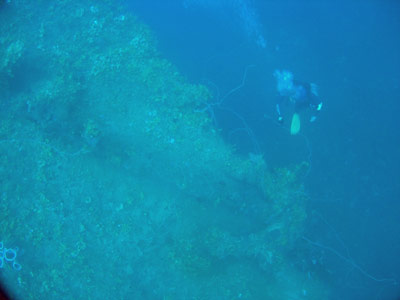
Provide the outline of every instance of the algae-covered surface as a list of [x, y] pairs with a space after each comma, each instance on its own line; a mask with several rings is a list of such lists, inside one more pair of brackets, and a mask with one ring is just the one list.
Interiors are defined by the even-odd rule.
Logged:
[[307, 168], [307, 164], [272, 170], [267, 168], [262, 156], [241, 157], [223, 140], [204, 107], [213, 96], [207, 87], [189, 81], [157, 50], [157, 39], [148, 28], [116, 1], [38, 1], [16, 0], [7, 4], [0, 2], [0, 238], [2, 265], [0, 275], [2, 282], [16, 299], [325, 299], [326, 291], [317, 278], [311, 278], [295, 262], [304, 250], [297, 247], [302, 235], [307, 198], [300, 179]]

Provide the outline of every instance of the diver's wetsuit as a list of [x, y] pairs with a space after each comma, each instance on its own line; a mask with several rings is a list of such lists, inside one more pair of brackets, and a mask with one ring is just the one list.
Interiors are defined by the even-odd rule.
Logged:
[[283, 118], [281, 114], [281, 104], [287, 102], [294, 103], [295, 107], [294, 108], [294, 113], [299, 113], [302, 109], [309, 108], [314, 112], [310, 120], [312, 123], [316, 118], [316, 113], [320, 110], [322, 106], [322, 102], [317, 93], [315, 84], [306, 83], [302, 83], [294, 80], [293, 83], [293, 92], [291, 96], [283, 95], [279, 95], [279, 99], [276, 107], [278, 115], [278, 121], [282, 123], [283, 122]]

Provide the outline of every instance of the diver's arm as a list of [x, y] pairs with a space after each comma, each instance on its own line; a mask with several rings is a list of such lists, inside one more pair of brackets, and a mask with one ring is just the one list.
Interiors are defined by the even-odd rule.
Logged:
[[322, 108], [322, 104], [323, 104], [321, 100], [317, 105], [311, 105], [311, 107], [313, 111], [313, 113], [310, 119], [310, 122], [314, 122], [316, 120], [317, 116], [317, 115]]
[[278, 99], [278, 101], [276, 105], [276, 109], [278, 116], [278, 122], [282, 124], [284, 120], [282, 115], [281, 112], [281, 103], [283, 102], [284, 98], [285, 97], [279, 96]]
[[279, 123], [283, 123], [283, 118], [280, 111], [280, 104], [278, 104], [280, 103], [276, 104], [276, 108], [278, 116], [278, 121]]
[[313, 112], [310, 122], [314, 122], [316, 120], [317, 116], [317, 115], [322, 108], [322, 101], [319, 96], [318, 93], [318, 88], [316, 84], [312, 83], [310, 84], [309, 85], [309, 91], [310, 103], [310, 107]]

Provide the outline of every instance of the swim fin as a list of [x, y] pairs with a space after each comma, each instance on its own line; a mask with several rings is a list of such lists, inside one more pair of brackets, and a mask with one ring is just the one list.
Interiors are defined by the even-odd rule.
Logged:
[[296, 113], [294, 113], [292, 118], [290, 131], [291, 135], [296, 135], [300, 130], [300, 118], [298, 114]]

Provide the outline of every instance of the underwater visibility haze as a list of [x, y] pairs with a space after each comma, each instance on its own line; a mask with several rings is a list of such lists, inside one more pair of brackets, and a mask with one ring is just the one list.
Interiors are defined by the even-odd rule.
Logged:
[[52, 1], [0, 0], [0, 286], [9, 299], [246, 299], [297, 300], [301, 299], [400, 300], [400, 138], [399, 134], [400, 96], [400, 5], [397, 1], [157, 0]]

